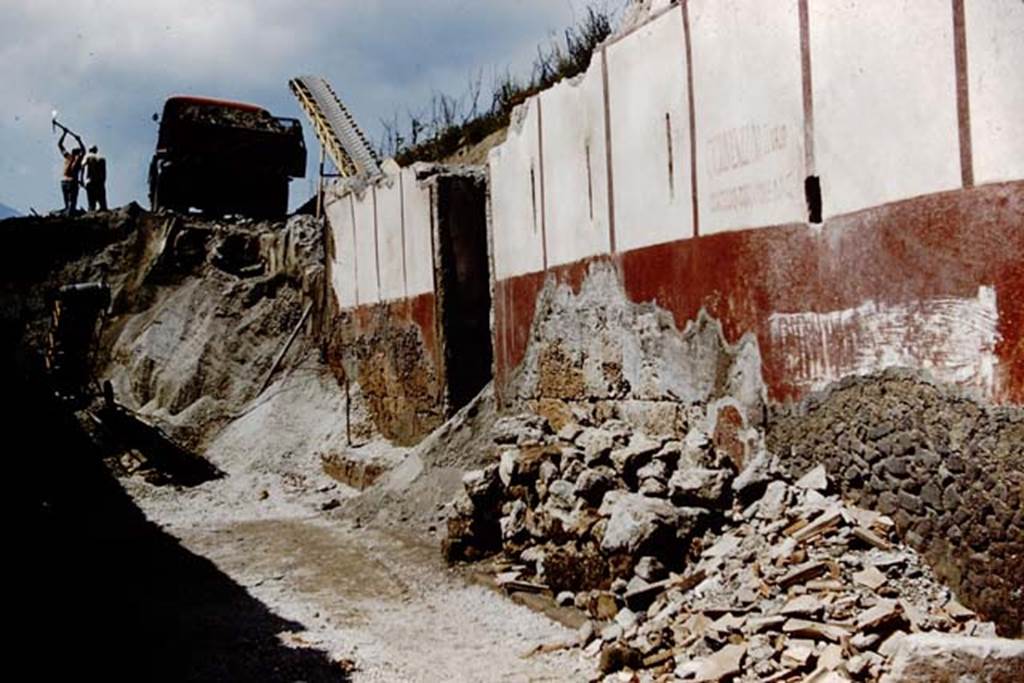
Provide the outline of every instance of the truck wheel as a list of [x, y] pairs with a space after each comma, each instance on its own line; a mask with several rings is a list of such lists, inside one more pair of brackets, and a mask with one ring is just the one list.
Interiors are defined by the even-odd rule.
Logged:
[[286, 176], [285, 178], [275, 180], [273, 185], [274, 189], [272, 195], [273, 199], [270, 208], [272, 218], [284, 218], [288, 212], [289, 186], [289, 180]]
[[254, 207], [260, 218], [271, 219], [282, 219], [287, 215], [288, 205], [288, 179], [270, 178], [260, 183], [262, 187], [261, 197], [258, 205]]

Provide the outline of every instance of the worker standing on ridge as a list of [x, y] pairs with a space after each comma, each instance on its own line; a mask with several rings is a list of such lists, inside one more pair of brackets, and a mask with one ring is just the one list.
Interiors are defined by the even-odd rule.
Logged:
[[64, 200], [64, 211], [66, 215], [71, 216], [77, 212], [77, 206], [78, 190], [81, 178], [83, 159], [85, 152], [84, 144], [79, 136], [72, 134], [78, 143], [77, 147], [68, 152], [64, 145], [65, 138], [69, 134], [66, 128], [58, 141], [58, 146], [64, 158], [64, 166], [61, 187]]
[[84, 184], [86, 191], [89, 211], [107, 211], [107, 204], [105, 187], [106, 175], [106, 161], [98, 152], [98, 146], [92, 145], [85, 157], [83, 163], [85, 180]]

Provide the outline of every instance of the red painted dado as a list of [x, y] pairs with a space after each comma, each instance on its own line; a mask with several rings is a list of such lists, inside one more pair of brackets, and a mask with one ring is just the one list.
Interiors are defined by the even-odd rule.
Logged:
[[440, 365], [440, 348], [438, 342], [438, 332], [436, 312], [436, 296], [431, 292], [408, 298], [403, 301], [407, 319], [418, 326], [425, 346], [437, 365], [435, 367]]
[[440, 354], [436, 316], [436, 299], [432, 292], [389, 302], [364, 305], [349, 310], [355, 325], [355, 333], [362, 338], [376, 334], [382, 324], [393, 325], [397, 323], [407, 323], [416, 325], [419, 329], [423, 343], [435, 366], [439, 368]]
[[[1024, 404], [1024, 182], [1016, 181], [918, 197], [830, 219], [819, 229], [797, 224], [710, 235], [643, 248], [603, 259], [614, 260], [630, 301], [652, 302], [672, 312], [680, 329], [703, 309], [722, 322], [727, 339], [733, 343], [748, 331], [756, 334], [762, 355], [764, 379], [773, 400], [797, 399], [806, 392], [806, 385], [793, 375], [794, 353], [817, 340], [772, 339], [770, 319], [773, 314], [819, 314], [856, 309], [864, 305], [897, 306], [906, 311], [903, 344], [921, 367], [940, 367], [953, 361], [940, 353], [934, 331], [917, 322], [944, 302], [977, 299], [980, 286], [995, 291], [998, 320], [994, 352], [998, 362], [992, 387], [994, 400]], [[547, 275], [577, 286], [587, 261], [497, 282], [494, 290], [496, 378], [499, 390], [526, 353], [537, 299]], [[829, 344], [821, 352], [838, 368], [854, 357], [864, 340], [855, 314], [830, 327]]]
[[544, 285], [546, 275], [543, 271], [500, 280], [495, 283], [493, 305], [495, 318], [493, 338], [495, 373], [495, 385], [500, 395], [509, 378], [509, 373], [522, 362], [529, 340], [535, 313], [536, 301]]
[[500, 392], [508, 378], [506, 374], [520, 364], [525, 354], [534, 318], [537, 298], [543, 288], [548, 275], [557, 278], [559, 283], [568, 285], [574, 293], [578, 293], [586, 276], [591, 263], [598, 261], [608, 261], [607, 256], [589, 258], [552, 268], [546, 272], [538, 272], [497, 281], [495, 287], [493, 306], [497, 323], [493, 341], [495, 362], [496, 384]]

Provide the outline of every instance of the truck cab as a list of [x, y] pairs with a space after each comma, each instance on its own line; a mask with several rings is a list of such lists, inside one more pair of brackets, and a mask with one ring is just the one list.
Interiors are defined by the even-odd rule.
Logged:
[[193, 208], [210, 215], [238, 214], [258, 218], [280, 218], [287, 214], [290, 179], [305, 177], [306, 151], [300, 122], [296, 119], [275, 117], [265, 109], [252, 104], [192, 96], [172, 96], [165, 103], [161, 119], [156, 150], [149, 169], [150, 204], [153, 209], [169, 209], [186, 213]]

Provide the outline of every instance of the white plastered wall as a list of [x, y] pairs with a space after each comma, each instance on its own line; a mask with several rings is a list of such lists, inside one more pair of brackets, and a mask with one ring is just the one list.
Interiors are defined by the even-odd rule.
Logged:
[[353, 194], [355, 218], [355, 241], [357, 288], [358, 305], [365, 305], [380, 302], [380, 294], [378, 285], [377, 262], [374, 228], [375, 213], [373, 191], [367, 190], [360, 196]]
[[808, 0], [815, 129], [815, 158], [822, 185], [825, 216], [831, 216], [924, 194], [961, 187], [952, 8], [950, 0]]
[[607, 168], [605, 137], [604, 92], [600, 53], [596, 53], [586, 74], [571, 81], [563, 81], [542, 94], [546, 236], [549, 266], [569, 263], [610, 250], [608, 225]]
[[340, 196], [326, 194], [325, 213], [330, 228], [335, 250], [334, 259], [331, 265], [332, 285], [339, 307], [343, 309], [350, 308], [356, 305], [355, 245], [353, 239], [351, 200], [349, 196]]
[[376, 192], [380, 270], [381, 301], [390, 301], [405, 297], [405, 288], [403, 272], [402, 225], [402, 198], [398, 175], [396, 174], [388, 177], [376, 185]]
[[491, 205], [495, 276], [497, 280], [544, 270], [542, 231], [541, 181], [539, 160], [538, 107], [535, 99], [531, 99], [513, 112], [513, 122], [509, 129], [506, 142], [489, 153]]
[[675, 8], [607, 47], [616, 244], [617, 250], [623, 251], [693, 236], [692, 197], [685, 41], [681, 8]]
[[1024, 178], [1024, 3], [1019, 0], [968, 0], [965, 4], [965, 21], [974, 178], [976, 184]]
[[700, 234], [806, 220], [803, 95], [798, 8], [797, 0], [691, 0], [689, 7], [693, 61], [699, 224]]
[[407, 297], [434, 292], [433, 251], [431, 235], [432, 227], [431, 215], [433, 210], [429, 185], [417, 181], [414, 167], [402, 169], [401, 178], [404, 201], [406, 239], [405, 244], [406, 275], [408, 287]]

